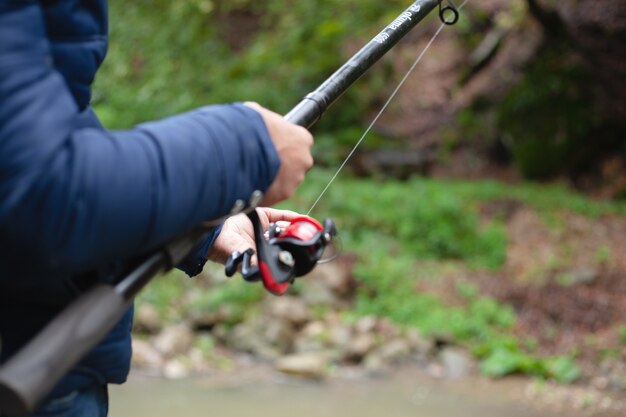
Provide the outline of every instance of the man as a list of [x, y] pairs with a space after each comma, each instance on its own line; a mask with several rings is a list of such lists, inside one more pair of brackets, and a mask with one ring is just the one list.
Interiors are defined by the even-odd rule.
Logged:
[[[128, 131], [105, 131], [89, 106], [91, 84], [107, 48], [107, 0], [0, 0], [0, 251], [0, 334], [2, 341], [0, 361], [5, 362], [86, 286], [95, 279], [106, 280], [123, 260], [157, 247], [201, 223], [227, 214], [239, 199], [247, 200], [256, 189], [265, 192], [264, 205], [271, 205], [289, 197], [312, 165], [310, 133], [256, 104], [210, 106], [159, 121], [142, 124]], [[131, 311], [102, 342], [56, 387], [39, 413], [49, 416], [104, 416], [107, 412], [106, 383], [123, 383], [129, 370]], [[180, 267], [192, 275], [199, 272], [207, 258], [223, 261], [231, 251], [245, 249], [252, 244], [252, 231], [245, 218], [235, 217], [211, 232]], [[289, 220], [296, 215], [292, 212], [263, 209], [263, 222]]]

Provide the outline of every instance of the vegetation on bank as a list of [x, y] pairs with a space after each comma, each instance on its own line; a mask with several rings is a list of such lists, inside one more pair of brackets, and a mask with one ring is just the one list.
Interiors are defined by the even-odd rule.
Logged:
[[[416, 328], [426, 335], [447, 340], [467, 347], [481, 363], [481, 369], [486, 375], [497, 376], [520, 373], [555, 379], [562, 382], [573, 382], [580, 375], [575, 355], [545, 357], [536, 353], [539, 348], [536, 341], [513, 335], [517, 317], [512, 307], [481, 294], [478, 286], [469, 280], [461, 280], [455, 284], [456, 297], [462, 301], [452, 305], [433, 293], [420, 291], [420, 284], [436, 282], [451, 271], [487, 270], [496, 273], [505, 261], [507, 241], [503, 218], [496, 213], [486, 222], [481, 218], [480, 209], [486, 203], [505, 199], [527, 205], [540, 214], [552, 228], [560, 225], [552, 221], [556, 213], [564, 210], [591, 217], [626, 213], [626, 205], [594, 201], [555, 185], [520, 184], [513, 185], [489, 181], [458, 182], [417, 178], [402, 183], [346, 178], [339, 178], [312, 213], [317, 217], [331, 217], [338, 223], [344, 252], [357, 254], [358, 259], [354, 273], [359, 286], [354, 306], [343, 314], [346, 321], [370, 314], [386, 318], [402, 326]], [[202, 293], [199, 289], [191, 299], [181, 300], [181, 296], [197, 283], [175, 279], [162, 279], [150, 287], [140, 298], [159, 307], [167, 318], [179, 319], [203, 311], [217, 311], [227, 305], [233, 325], [254, 313], [264, 294], [260, 286], [247, 285], [237, 278]], [[327, 170], [313, 170], [296, 197], [284, 206], [306, 211], [331, 175]], [[301, 284], [296, 283], [292, 290], [297, 293]]]
[[[559, 212], [568, 211], [591, 217], [626, 213], [624, 204], [591, 201], [560, 186], [529, 184], [510, 185], [493, 181], [457, 182], [413, 178], [406, 182], [381, 182], [370, 179], [346, 179], [342, 175], [312, 214], [316, 217], [333, 217], [339, 226], [344, 251], [358, 255], [355, 274], [360, 285], [354, 307], [345, 313], [346, 321], [371, 313], [467, 347], [481, 362], [482, 371], [495, 377], [518, 372], [570, 382], [579, 377], [575, 354], [548, 358], [538, 355], [537, 342], [513, 335], [516, 318], [513, 308], [482, 295], [477, 285], [468, 280], [457, 282], [455, 290], [461, 302], [453, 305], [432, 293], [417, 290], [420, 283], [438, 281], [449, 269], [498, 271], [505, 262], [507, 243], [503, 212], [481, 217], [481, 208], [486, 202], [505, 200], [529, 205], [553, 227], [559, 227]], [[370, 37], [407, 5], [403, 1], [335, 0], [286, 2], [282, 0], [191, 1], [142, 0], [130, 2], [110, 2], [111, 48], [94, 90], [94, 109], [109, 128], [123, 128], [211, 103], [254, 100], [283, 113], [334, 70], [361, 44], [354, 39]], [[577, 67], [555, 64], [560, 60], [548, 55], [545, 61], [532, 66], [526, 79], [506, 96], [502, 107], [496, 111], [497, 128], [516, 140], [513, 155], [520, 170], [533, 177], [552, 174], [552, 164], [565, 164], [559, 154], [572, 151], [596, 123], [586, 112], [587, 91], [570, 90], [570, 84], [586, 79]], [[156, 306], [165, 320], [177, 320], [201, 311], [216, 311], [227, 306], [233, 325], [253, 313], [264, 294], [260, 287], [233, 280], [207, 291], [192, 291], [203, 285], [177, 276], [158, 279], [139, 298]], [[377, 100], [392, 71], [390, 63], [382, 63], [345, 95], [317, 130], [315, 152], [323, 153], [327, 162], [345, 155], [343, 148], [361, 133], [362, 117]], [[306, 212], [332, 173], [314, 169], [297, 196], [286, 206]], [[486, 127], [474, 108], [458, 115], [463, 138]], [[487, 25], [486, 18], [476, 11], [473, 20], [461, 22], [460, 29], [474, 34], [466, 40], [478, 44], [477, 28]], [[567, 92], [569, 107], [554, 116], [555, 100]], [[540, 166], [535, 162], [548, 154], [556, 156]], [[546, 137], [555, 139], [546, 152]], [[564, 133], [577, 142], [563, 141]], [[566, 127], [556, 130], [553, 120]], [[597, 256], [610, 257], [606, 250]], [[366, 144], [378, 144], [371, 137]], [[541, 167], [541, 172], [527, 171]]]
[[[106, 126], [123, 128], [208, 104], [239, 101], [257, 101], [283, 114], [342, 64], [355, 49], [346, 50], [346, 43], [360, 37], [372, 37], [407, 6], [400, 0], [384, 2], [375, 1], [337, 0], [286, 2], [282, 0], [250, 1], [196, 0], [186, 1], [143, 0], [134, 2], [110, 2], [110, 34], [112, 46], [96, 82], [94, 105]], [[368, 105], [386, 83], [387, 70], [380, 66], [351, 89], [333, 109], [334, 118], [321, 124], [321, 132], [333, 132], [333, 140], [353, 138], [354, 125], [359, 123]]]

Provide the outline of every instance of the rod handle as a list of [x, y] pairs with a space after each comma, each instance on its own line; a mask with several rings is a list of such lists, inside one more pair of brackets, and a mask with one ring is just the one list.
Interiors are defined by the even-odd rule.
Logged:
[[314, 92], [309, 94], [291, 110], [284, 116], [286, 120], [297, 125], [310, 129], [321, 117], [328, 107], [329, 103], [326, 97], [319, 93]]
[[116, 291], [113, 286], [98, 285], [90, 290], [65, 309], [21, 350], [0, 368], [0, 417], [24, 417], [32, 413], [45, 398], [62, 377], [104, 337], [121, 318], [131, 303]]

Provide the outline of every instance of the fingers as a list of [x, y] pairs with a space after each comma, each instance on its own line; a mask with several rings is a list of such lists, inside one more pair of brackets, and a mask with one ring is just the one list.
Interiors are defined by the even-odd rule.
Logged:
[[[222, 230], [207, 255], [208, 259], [212, 261], [224, 264], [232, 252], [237, 251], [242, 252], [250, 248], [255, 248], [254, 231], [250, 221], [244, 213], [228, 218], [224, 224]], [[270, 223], [274, 223], [283, 228], [287, 227], [292, 220], [303, 215], [296, 212], [288, 210], [282, 210], [265, 207], [258, 207], [257, 210], [264, 230], [268, 229]]]
[[275, 223], [283, 221], [289, 222], [294, 219], [303, 216], [296, 212], [288, 210], [282, 210], [266, 207], [259, 207], [257, 210], [259, 211], [261, 216], [265, 217], [269, 223]]

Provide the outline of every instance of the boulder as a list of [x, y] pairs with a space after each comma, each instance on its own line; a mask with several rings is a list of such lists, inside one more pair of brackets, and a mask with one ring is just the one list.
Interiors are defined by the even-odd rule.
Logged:
[[132, 365], [141, 368], [145, 368], [160, 369], [164, 363], [164, 359], [161, 353], [148, 342], [137, 338], [133, 338], [132, 343]]
[[453, 347], [446, 347], [441, 351], [439, 356], [446, 376], [450, 378], [461, 378], [466, 377], [471, 373], [472, 362], [468, 354], [464, 350]]
[[310, 379], [320, 379], [325, 376], [330, 362], [328, 355], [323, 352], [311, 352], [309, 353], [301, 353], [283, 357], [276, 361], [275, 365], [276, 369], [283, 373]]
[[296, 326], [302, 326], [311, 320], [312, 316], [308, 307], [304, 300], [296, 297], [288, 296], [269, 298], [266, 304], [267, 311], [271, 317], [290, 323]]
[[284, 354], [290, 351], [293, 345], [295, 337], [295, 332], [291, 324], [282, 320], [269, 320], [266, 325], [263, 334], [264, 339], [267, 343], [269, 345], [277, 349], [277, 351]]
[[138, 306], [133, 325], [133, 330], [141, 333], [156, 334], [161, 330], [162, 326], [160, 316], [156, 308], [151, 304], [147, 303], [143, 303]]
[[376, 339], [374, 335], [370, 333], [362, 333], [357, 335], [350, 340], [345, 349], [344, 357], [346, 360], [359, 362], [373, 350], [376, 346]]
[[183, 358], [176, 358], [170, 360], [164, 365], [162, 374], [165, 378], [172, 379], [183, 379], [189, 377], [191, 373], [191, 366], [181, 359]]
[[434, 340], [428, 338], [423, 336], [417, 329], [410, 329], [405, 332], [405, 337], [411, 348], [411, 350], [421, 357], [426, 357], [434, 352], [435, 348], [435, 344]]
[[378, 319], [374, 316], [366, 316], [361, 318], [355, 323], [354, 327], [357, 333], [369, 333], [374, 332], [377, 327], [378, 323]]
[[227, 334], [226, 339], [227, 344], [235, 351], [249, 353], [260, 358], [265, 359], [274, 360], [280, 356], [280, 352], [274, 347], [268, 344], [263, 335], [263, 327], [259, 321], [251, 323], [243, 323], [235, 327], [231, 332]]
[[411, 347], [408, 341], [402, 338], [397, 338], [389, 341], [383, 344], [374, 351], [385, 363], [394, 364], [406, 359], [411, 355]]
[[154, 347], [163, 355], [169, 358], [186, 353], [192, 346], [194, 339], [194, 334], [190, 327], [185, 323], [165, 328], [154, 340]]

